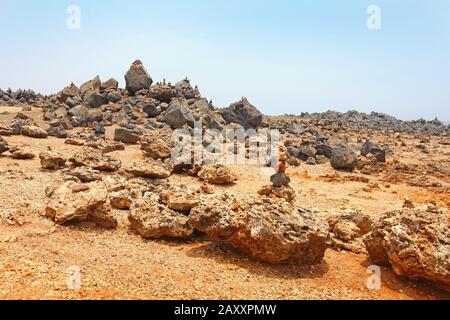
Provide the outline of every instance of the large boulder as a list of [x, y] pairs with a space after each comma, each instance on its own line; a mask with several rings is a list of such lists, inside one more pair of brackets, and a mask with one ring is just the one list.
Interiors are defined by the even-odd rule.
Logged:
[[366, 248], [373, 263], [384, 265], [391, 265], [396, 274], [416, 280], [428, 280], [438, 285], [444, 289], [450, 292], [450, 226], [449, 213], [447, 209], [429, 211], [421, 209], [402, 209], [387, 212], [374, 224], [371, 232], [365, 239]]
[[105, 171], [116, 171], [120, 169], [121, 165], [121, 161], [113, 158], [108, 155], [104, 155], [101, 150], [88, 147], [83, 147], [81, 151], [77, 152], [75, 155], [67, 160], [72, 163], [74, 167], [89, 167], [96, 170]]
[[107, 228], [113, 228], [117, 227], [117, 220], [112, 216], [110, 207], [106, 205], [107, 197], [108, 193], [105, 185], [102, 183], [80, 184], [72, 181], [68, 181], [61, 186], [49, 192], [49, 200], [45, 208], [45, 215], [53, 220], [58, 224], [63, 224], [70, 222], [92, 221], [101, 226]]
[[125, 76], [126, 85], [126, 89], [132, 94], [134, 94], [139, 91], [143, 89], [149, 89], [153, 82], [153, 81], [147, 70], [145, 68], [140, 60], [136, 60], [131, 66]]
[[337, 146], [332, 150], [331, 163], [332, 167], [337, 170], [342, 170], [353, 171], [355, 168], [357, 164], [357, 156], [355, 152], [351, 149], [349, 147]]
[[312, 264], [319, 263], [323, 258], [327, 245], [328, 232], [326, 224], [319, 215], [306, 209], [302, 209], [282, 200], [273, 200], [267, 197], [251, 197], [240, 200], [235, 199], [232, 195], [226, 194], [212, 200], [203, 201], [197, 206], [193, 208], [189, 217], [189, 222], [196, 230], [206, 233], [211, 239], [225, 240], [241, 251], [256, 259], [275, 264]]
[[194, 126], [195, 119], [189, 107], [184, 99], [175, 99], [170, 103], [169, 107], [164, 116], [164, 121], [174, 129], [179, 129], [186, 125], [191, 127], [195, 127]]
[[177, 238], [185, 238], [191, 236], [193, 232], [193, 229], [189, 222], [187, 217], [181, 213], [172, 210], [157, 201], [157, 196], [140, 200], [133, 207], [128, 217], [132, 228], [138, 232], [142, 237], [146, 238], [155, 239], [164, 237]]
[[258, 128], [261, 124], [263, 120], [263, 114], [245, 98], [240, 101], [232, 104], [230, 107], [220, 110], [221, 115], [227, 124], [236, 123], [242, 125], [245, 129]]

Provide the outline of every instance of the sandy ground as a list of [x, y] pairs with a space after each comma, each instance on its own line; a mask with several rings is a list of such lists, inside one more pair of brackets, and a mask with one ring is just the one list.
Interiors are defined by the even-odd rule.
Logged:
[[[0, 161], [0, 299], [403, 299], [450, 299], [450, 294], [423, 283], [411, 281], [395, 276], [389, 268], [382, 268], [382, 285], [380, 290], [368, 290], [366, 284], [370, 275], [367, 270], [371, 264], [367, 256], [328, 249], [323, 263], [312, 267], [296, 266], [274, 266], [253, 261], [225, 244], [218, 242], [210, 242], [199, 236], [187, 242], [170, 240], [146, 241], [129, 229], [126, 211], [114, 211], [120, 222], [119, 228], [111, 231], [103, 230], [88, 223], [57, 226], [40, 214], [45, 201], [45, 188], [61, 178], [61, 173], [41, 171], [39, 160], [15, 160], [3, 155]], [[339, 173], [338, 177], [329, 164], [317, 166], [303, 166], [289, 169], [293, 187], [298, 193], [298, 205], [318, 209], [323, 215], [327, 216], [358, 209], [374, 218], [384, 211], [401, 207], [406, 196], [421, 205], [435, 198], [441, 206], [448, 207], [450, 200], [448, 190], [408, 185], [407, 181], [395, 181], [386, 174], [364, 175], [365, 180], [361, 182], [361, 174]], [[228, 187], [215, 187], [218, 191], [223, 189], [240, 194], [253, 194], [270, 180], [261, 168], [253, 166], [231, 166], [239, 177], [238, 183]], [[69, 156], [81, 148], [65, 144], [63, 140], [52, 138], [40, 140], [19, 136], [5, 137], [9, 143], [27, 147], [37, 154], [48, 147]], [[401, 156], [405, 162], [423, 164], [429, 161], [448, 164], [450, 149], [437, 140], [431, 142], [430, 154], [420, 155], [411, 147], [402, 149]], [[82, 287], [79, 291], [70, 290], [66, 283], [70, 266], [78, 266], [81, 270]], [[111, 153], [125, 164], [143, 157], [137, 146], [127, 146], [127, 150]], [[9, 123], [17, 110], [13, 108], [0, 108], [0, 122]], [[183, 175], [173, 175], [171, 181], [195, 185], [201, 185], [197, 179]], [[439, 180], [445, 187], [450, 183], [449, 177], [440, 175]], [[27, 113], [40, 120], [40, 110]], [[417, 142], [411, 137], [411, 145]]]

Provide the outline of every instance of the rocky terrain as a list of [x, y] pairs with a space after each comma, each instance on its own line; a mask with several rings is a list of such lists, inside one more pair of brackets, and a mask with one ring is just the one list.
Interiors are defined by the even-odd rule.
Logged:
[[[173, 84], [165, 80], [155, 83], [141, 61], [136, 60], [124, 76], [126, 87], [122, 89], [114, 78], [103, 82], [98, 76], [78, 87], [73, 83], [52, 95], [44, 96], [30, 90], [0, 91], [0, 273], [0, 299], [169, 299], [450, 299], [450, 127], [437, 120], [401, 121], [385, 114], [360, 112], [265, 116], [245, 97], [225, 108], [217, 107], [186, 79]], [[73, 265], [81, 269], [81, 290], [74, 290], [67, 286], [68, 271]], [[367, 269], [375, 264], [381, 268], [381, 287], [376, 289], [366, 286], [372, 274]], [[198, 144], [180, 139], [180, 134], [194, 136], [198, 132], [208, 138]], [[259, 130], [275, 130], [280, 136], [263, 141], [255, 133]], [[227, 155], [243, 156], [234, 162], [216, 162], [222, 156], [218, 150], [228, 150]], [[180, 157], [172, 156], [181, 147], [194, 147]], [[263, 153], [270, 145], [275, 146], [276, 156]], [[234, 133], [245, 131], [251, 135], [241, 138]]]

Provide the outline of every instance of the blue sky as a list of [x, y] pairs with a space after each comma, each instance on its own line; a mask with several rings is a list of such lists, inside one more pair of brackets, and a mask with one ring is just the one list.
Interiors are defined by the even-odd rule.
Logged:
[[[57, 92], [72, 81], [79, 84], [99, 74], [103, 79], [114, 77], [124, 85], [123, 76], [134, 59], [138, 58], [143, 61], [155, 81], [165, 78], [174, 82], [188, 75], [216, 105], [223, 107], [244, 96], [267, 114], [276, 114], [324, 111], [330, 109], [345, 111], [352, 109], [368, 112], [377, 111], [392, 114], [402, 119], [435, 118], [450, 120], [450, 0], [345, 0], [234, 0], [222, 1], [192, 0], [188, 1], [118, 0], [48, 0], [44, 1], [0, 0], [0, 28], [1, 32], [0, 67], [0, 88], [32, 88], [44, 93]], [[382, 17], [382, 30], [370, 30], [366, 27], [367, 7], [372, 4], [380, 6]], [[78, 5], [81, 10], [81, 30], [70, 30], [65, 26], [69, 16], [66, 11], [69, 5]]]

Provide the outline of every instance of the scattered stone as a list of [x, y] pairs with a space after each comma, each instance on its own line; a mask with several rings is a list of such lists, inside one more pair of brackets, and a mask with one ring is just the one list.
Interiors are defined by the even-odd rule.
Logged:
[[111, 206], [115, 209], [124, 210], [129, 210], [131, 206], [132, 202], [132, 200], [128, 191], [123, 190], [121, 191], [115, 192], [109, 195], [110, 202]]
[[141, 140], [141, 150], [143, 150], [146, 156], [152, 158], [156, 160], [161, 159], [166, 159], [171, 157], [172, 150], [174, 146], [172, 139], [172, 131], [153, 131], [143, 136]]
[[362, 147], [361, 151], [361, 155], [365, 157], [366, 157], [370, 154], [374, 155], [378, 162], [382, 162], [382, 163], [386, 162], [386, 150], [378, 145], [374, 142], [370, 140], [368, 140]]
[[406, 198], [404, 199], [403, 208], [408, 209], [414, 209], [415, 207], [414, 203], [408, 198]]
[[10, 148], [6, 140], [4, 140], [0, 135], [0, 154], [5, 153], [3, 152], [9, 151]]
[[85, 141], [80, 139], [76, 139], [71, 138], [67, 139], [66, 139], [64, 143], [66, 144], [78, 146], [83, 146], [85, 143]]
[[118, 85], [119, 85], [118, 81], [113, 78], [111, 78], [105, 82], [101, 83], [100, 88], [100, 90], [116, 89], [118, 89]]
[[180, 190], [174, 191], [170, 190], [162, 193], [161, 198], [162, 202], [167, 205], [169, 209], [180, 212], [187, 212], [199, 204], [199, 199], [197, 195], [190, 193], [186, 190]]
[[102, 180], [102, 176], [100, 175], [100, 171], [92, 169], [93, 168], [87, 167], [78, 167], [64, 171], [64, 175], [71, 179], [65, 179], [68, 180], [73, 180], [85, 183], [87, 182], [91, 182], [98, 181]]
[[126, 172], [138, 177], [149, 178], [161, 179], [165, 179], [171, 176], [171, 170], [170, 166], [166, 164], [161, 161], [149, 158], [144, 160], [138, 161], [132, 164], [132, 165], [125, 169]]
[[57, 152], [50, 151], [47, 151], [40, 153], [39, 158], [40, 158], [41, 166], [43, 169], [50, 170], [58, 170], [64, 167], [66, 162], [66, 158], [61, 154]]
[[115, 129], [114, 134], [114, 140], [117, 141], [129, 144], [137, 144], [142, 134], [140, 131], [127, 129], [127, 128], [120, 127]]
[[36, 156], [34, 153], [27, 149], [22, 149], [18, 147], [11, 147], [9, 151], [11, 155], [11, 158], [19, 160], [31, 160], [35, 158]]
[[101, 77], [97, 76], [95, 78], [86, 82], [80, 86], [80, 90], [81, 94], [84, 94], [88, 92], [95, 92], [100, 90], [101, 82], [100, 78]]
[[333, 248], [340, 250], [344, 250], [360, 254], [365, 254], [366, 252], [363, 237], [371, 231], [372, 221], [368, 216], [357, 213], [350, 213], [328, 219], [331, 242]]
[[237, 181], [237, 177], [231, 170], [231, 169], [221, 164], [212, 164], [203, 166], [198, 174], [199, 178], [209, 183], [214, 184], [220, 185], [229, 184], [233, 183]]
[[21, 134], [25, 136], [31, 137], [33, 138], [44, 139], [48, 137], [48, 133], [43, 129], [37, 126], [24, 126], [21, 131]]
[[81, 151], [77, 153], [72, 157], [67, 160], [72, 163], [74, 167], [85, 166], [94, 169], [102, 171], [116, 171], [120, 169], [121, 165], [121, 161], [113, 158], [107, 155], [104, 155], [100, 150], [92, 148], [83, 147]]
[[190, 81], [189, 79], [185, 79], [181, 81], [180, 81], [175, 84], [175, 89], [178, 96], [187, 99], [192, 99], [196, 98], [196, 94], [190, 83]]
[[103, 95], [97, 92], [90, 92], [86, 93], [86, 99], [87, 105], [91, 108], [99, 108], [105, 104], [109, 103], [108, 102], [107, 98]]

